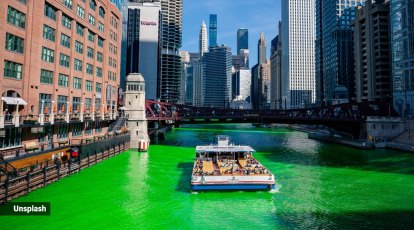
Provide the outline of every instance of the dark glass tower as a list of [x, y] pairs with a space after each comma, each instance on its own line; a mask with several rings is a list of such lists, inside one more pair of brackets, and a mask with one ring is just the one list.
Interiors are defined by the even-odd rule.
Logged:
[[209, 29], [209, 47], [213, 47], [218, 45], [217, 40], [217, 15], [215, 14], [210, 14]]
[[237, 54], [240, 54], [240, 50], [243, 49], [249, 49], [248, 46], [248, 29], [242, 29], [244, 28], [240, 29], [239, 29], [237, 33]]

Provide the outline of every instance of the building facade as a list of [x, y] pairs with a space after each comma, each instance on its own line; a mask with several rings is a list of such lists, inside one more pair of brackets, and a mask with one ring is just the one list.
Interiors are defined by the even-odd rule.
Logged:
[[266, 63], [267, 57], [267, 46], [265, 37], [263, 32], [261, 32], [260, 35], [260, 37], [258, 41], [258, 65]]
[[272, 110], [273, 109], [282, 109], [283, 102], [282, 93], [282, 78], [281, 69], [282, 71], [281, 60], [282, 47], [281, 38], [281, 22], [279, 22], [279, 35], [274, 38], [271, 43], [271, 47], [270, 70], [271, 77], [270, 82], [271, 94], [270, 101]]
[[391, 32], [392, 54], [392, 74], [394, 107], [401, 116], [412, 116], [414, 113], [414, 42], [414, 0], [395, 0], [391, 2]]
[[38, 0], [34, 1], [0, 1], [0, 9], [4, 12], [0, 14], [0, 49], [2, 49], [0, 57], [0, 67], [3, 71], [0, 82], [0, 90], [2, 94], [2, 100], [0, 104], [0, 150], [6, 149], [18, 152], [24, 150], [22, 146], [39, 146], [43, 150], [54, 147], [56, 143], [68, 144], [72, 141], [103, 134], [107, 131], [110, 122], [115, 118], [117, 109], [118, 91], [120, 79], [121, 14], [117, 7], [108, 0], [97, 1], [65, 0], [61, 1], [49, 0]]
[[203, 87], [203, 106], [205, 107], [228, 108], [228, 104], [231, 100], [231, 92], [232, 84], [231, 86], [232, 76], [231, 49], [226, 46], [217, 46], [210, 48], [208, 53], [204, 54], [203, 58], [201, 60], [205, 67], [202, 83]]
[[[316, 0], [315, 4], [316, 24], [315, 52], [316, 64], [315, 69], [317, 86], [317, 104], [321, 105], [328, 104], [335, 104], [339, 101], [350, 101], [355, 99], [355, 79], [353, 36], [353, 31], [350, 25], [351, 21], [355, 19], [355, 11], [356, 7], [365, 3], [365, 0], [351, 0], [347, 1], [337, 0]], [[335, 92], [345, 87], [348, 92], [345, 98], [339, 98]]]
[[161, 101], [175, 103], [179, 100], [180, 96], [181, 72], [181, 61], [178, 52], [182, 44], [182, 8], [183, 0], [152, 0], [161, 2], [162, 18], [162, 38], [161, 61], [160, 73], [161, 75], [160, 85], [159, 89], [160, 93], [159, 97]]
[[315, 10], [315, 0], [304, 1], [298, 0], [282, 0], [282, 33], [281, 37], [282, 47], [282, 77], [283, 81], [287, 81], [286, 84], [282, 84], [282, 97], [287, 105], [287, 109], [292, 108], [300, 108], [312, 104], [315, 100]]
[[247, 102], [250, 103], [251, 85], [251, 73], [250, 69], [240, 69], [234, 74], [233, 83], [232, 89], [233, 93], [232, 99], [236, 98], [236, 97], [241, 99], [242, 100]]
[[203, 20], [201, 27], [200, 26], [199, 41], [199, 51], [200, 57], [203, 56], [204, 53], [208, 52], [208, 41], [207, 28], [205, 23]]
[[208, 33], [209, 39], [209, 47], [213, 47], [218, 45], [217, 38], [217, 27], [218, 29], [217, 20], [217, 14], [210, 14], [209, 23], [209, 35]]
[[355, 93], [357, 102], [369, 101], [386, 102], [391, 103], [391, 66], [390, 33], [389, 2], [386, 3], [378, 1], [374, 4], [372, 0], [368, 0], [365, 6], [359, 6], [357, 11], [356, 18], [351, 24], [354, 29], [355, 74]]
[[123, 32], [123, 36], [126, 37], [127, 42], [126, 61], [126, 75], [133, 73], [140, 73], [144, 77], [146, 84], [145, 91], [145, 95], [147, 99], [155, 100], [159, 98], [160, 70], [159, 66], [160, 60], [160, 51], [161, 45], [160, 41], [161, 27], [161, 4], [158, 2], [154, 3], [128, 2], [127, 21], [127, 30]]
[[248, 43], [249, 41], [248, 36], [248, 29], [243, 28], [239, 28], [237, 32], [237, 54], [240, 54], [240, 52], [243, 48], [243, 50], [248, 50], [249, 48]]

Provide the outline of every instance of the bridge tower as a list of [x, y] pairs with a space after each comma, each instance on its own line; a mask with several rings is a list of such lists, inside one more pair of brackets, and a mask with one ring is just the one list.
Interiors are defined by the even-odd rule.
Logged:
[[131, 149], [146, 150], [149, 140], [147, 122], [145, 108], [145, 81], [143, 77], [140, 73], [130, 73], [126, 78], [125, 105], [125, 114], [127, 118], [127, 125], [129, 130], [131, 134], [131, 144], [130, 142]]

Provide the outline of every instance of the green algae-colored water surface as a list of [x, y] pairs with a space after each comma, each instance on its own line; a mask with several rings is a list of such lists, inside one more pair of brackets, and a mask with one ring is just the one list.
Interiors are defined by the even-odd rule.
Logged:
[[[148, 153], [128, 151], [36, 191], [14, 201], [25, 202], [51, 202], [52, 210], [51, 216], [37, 217], [0, 216], [0, 229], [184, 229], [411, 229], [414, 225], [414, 155], [405, 153], [387, 150], [364, 151], [307, 139], [307, 134], [283, 128], [267, 129], [255, 128], [248, 124], [231, 124], [227, 125], [190, 125], [175, 129], [167, 134], [165, 141], [152, 144]], [[258, 151], [255, 156], [276, 175], [277, 187], [276, 191], [242, 192], [210, 192], [190, 193], [190, 178], [194, 157], [195, 145], [211, 144], [217, 134], [228, 134], [234, 143], [250, 145]]]

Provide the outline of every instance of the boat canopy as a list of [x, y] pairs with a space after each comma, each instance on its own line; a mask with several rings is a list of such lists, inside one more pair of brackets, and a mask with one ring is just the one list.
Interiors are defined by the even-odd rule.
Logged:
[[248, 152], [255, 152], [255, 150], [249, 146], [197, 146], [196, 148], [196, 152], [199, 153], [227, 153]]

